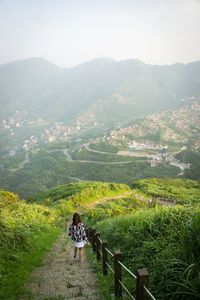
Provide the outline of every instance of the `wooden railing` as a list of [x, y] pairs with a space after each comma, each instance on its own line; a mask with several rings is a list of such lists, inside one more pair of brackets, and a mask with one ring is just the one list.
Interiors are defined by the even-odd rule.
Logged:
[[[154, 296], [153, 296], [148, 288], [149, 273], [146, 268], [138, 269], [136, 275], [129, 270], [121, 261], [121, 254], [120, 250], [116, 250], [112, 253], [108, 248], [108, 244], [107, 241], [102, 241], [100, 237], [100, 233], [93, 229], [90, 228], [85, 230], [89, 241], [91, 242], [93, 253], [95, 254], [98, 261], [102, 260], [102, 269], [103, 275], [107, 275], [109, 271], [114, 274], [114, 292], [116, 298], [122, 298], [124, 292], [132, 299], [135, 300], [144, 300], [151, 299], [156, 300]], [[122, 281], [122, 269], [126, 271], [136, 282], [136, 291], [135, 295], [129, 291]], [[109, 265], [110, 257], [113, 259], [113, 266]], [[133, 281], [133, 288], [135, 284]]]

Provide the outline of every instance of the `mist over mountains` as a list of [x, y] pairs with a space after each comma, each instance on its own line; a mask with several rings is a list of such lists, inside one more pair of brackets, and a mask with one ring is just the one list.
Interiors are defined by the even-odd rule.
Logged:
[[69, 69], [58, 67], [45, 59], [41, 58], [30, 58], [30, 59], [8, 63], [0, 66], [0, 103], [1, 109], [0, 118], [1, 120], [10, 116], [17, 110], [26, 110], [29, 118], [39, 117], [47, 119], [58, 120], [68, 122], [73, 122], [78, 118], [90, 122], [98, 121], [107, 124], [114, 124], [119, 121], [132, 120], [142, 115], [157, 112], [165, 109], [174, 108], [178, 106], [183, 98], [197, 98], [200, 94], [200, 61], [190, 63], [186, 65], [182, 64], [166, 65], [161, 66], [157, 65], [149, 65], [137, 60], [133, 59], [122, 61], [118, 61], [108, 58], [98, 58]]

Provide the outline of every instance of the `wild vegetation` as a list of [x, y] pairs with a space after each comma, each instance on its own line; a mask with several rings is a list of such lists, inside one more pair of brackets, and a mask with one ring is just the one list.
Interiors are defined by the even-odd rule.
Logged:
[[85, 207], [84, 212], [84, 218], [87, 223], [91, 225], [94, 225], [99, 221], [110, 218], [118, 216], [122, 216], [129, 215], [134, 213], [139, 209], [143, 209], [149, 206], [148, 198], [147, 198], [145, 194], [141, 193], [138, 191], [132, 191], [119, 197], [106, 198], [106, 200], [95, 203], [93, 203], [89, 207]]
[[[73, 159], [76, 160], [83, 160], [94, 161], [109, 162], [113, 162], [132, 161], [137, 161], [138, 159], [134, 157], [127, 157], [118, 155], [114, 153], [97, 153], [90, 151], [89, 151], [86, 149], [80, 149], [75, 151], [71, 154]], [[140, 160], [145, 160], [145, 158], [141, 158]]]
[[191, 179], [196, 179], [200, 180], [200, 152], [188, 151], [182, 151], [175, 156], [182, 162], [190, 163], [191, 165], [189, 170], [185, 170], [184, 175], [186, 178]]
[[163, 179], [157, 178], [154, 178], [150, 179], [144, 179], [137, 181], [133, 183], [132, 187], [137, 188], [141, 191], [142, 191], [147, 195], [152, 197], [156, 199], [157, 198], [172, 200], [176, 200], [174, 201], [179, 204], [194, 205], [200, 205], [200, 182], [198, 181], [189, 180], [183, 179], [175, 179], [167, 178]]
[[[181, 300], [196, 299], [200, 298], [199, 281], [200, 262], [199, 260], [200, 246], [199, 242], [200, 224], [200, 210], [199, 206], [200, 196], [200, 185], [198, 181], [175, 179], [160, 179], [154, 178], [134, 182], [131, 190], [124, 186], [121, 191], [122, 192], [124, 188], [126, 194], [119, 196], [112, 194], [107, 198], [105, 193], [101, 199], [101, 195], [96, 190], [99, 183], [72, 184], [68, 186], [70, 192], [66, 195], [67, 186], [62, 186], [38, 197], [44, 200], [48, 196], [60, 210], [67, 212], [66, 207], [70, 203], [72, 211], [77, 208], [84, 213], [84, 220], [89, 225], [95, 226], [96, 229], [101, 232], [101, 238], [108, 240], [110, 250], [120, 248], [122, 252], [123, 262], [134, 272], [139, 268], [144, 267], [148, 268], [150, 275], [150, 284], [151, 290], [155, 296], [159, 299], [167, 300], [172, 299]], [[164, 198], [169, 200], [174, 199], [180, 204], [170, 207], [151, 206], [149, 200], [153, 198], [157, 199]], [[133, 288], [133, 283], [124, 275], [124, 279], [131, 291]], [[98, 187], [101, 191], [105, 186], [116, 190], [118, 186], [103, 184]], [[75, 192], [75, 198], [73, 195], [73, 189]], [[72, 201], [78, 197], [78, 201]], [[106, 285], [107, 289], [109, 285], [107, 281]], [[97, 201], [97, 195], [100, 195]], [[59, 200], [60, 196], [63, 200]]]
[[[140, 210], [134, 214], [129, 216], [121, 216], [108, 219], [96, 224], [96, 229], [102, 233], [101, 237], [109, 242], [109, 247], [111, 250], [120, 248], [123, 254], [123, 261], [128, 268], [134, 272], [139, 268], [146, 267], [150, 274], [150, 284], [151, 290], [157, 299], [169, 299], [186, 300], [199, 299], [200, 295], [199, 282], [200, 262], [199, 258], [200, 248], [200, 209], [177, 207], [167, 208], [155, 208], [147, 210]], [[132, 289], [132, 282], [129, 287]]]
[[[62, 185], [28, 198], [28, 203], [20, 199], [12, 193], [1, 191], [0, 196], [0, 254], [1, 298], [15, 300], [31, 270], [40, 263], [44, 253], [48, 250], [60, 231], [59, 224], [61, 220], [71, 218], [71, 214], [75, 211], [81, 212], [87, 225], [95, 226], [101, 233], [102, 239], [107, 239], [111, 250], [119, 247], [123, 254], [123, 262], [133, 271], [144, 266], [148, 268], [150, 275], [150, 282], [151, 290], [158, 299], [164, 300], [175, 299], [180, 300], [196, 299], [200, 296], [199, 281], [200, 263], [199, 259], [200, 247], [199, 241], [200, 225], [200, 210], [199, 206], [200, 192], [200, 185], [198, 181], [175, 179], [154, 179], [134, 181], [131, 187], [121, 184], [98, 182], [84, 182]], [[150, 200], [154, 198], [176, 199], [180, 205], [169, 207], [161, 207], [157, 204], [152, 205]], [[133, 286], [125, 276], [125, 282], [132, 290]]]
[[6, 191], [0, 191], [0, 299], [5, 300], [14, 300], [18, 299], [18, 295], [22, 291], [23, 285], [27, 278], [29, 273], [41, 262], [42, 258], [60, 232], [58, 226], [60, 219], [58, 211], [36, 204], [28, 204], [16, 195]]
[[94, 204], [100, 200], [105, 199], [105, 200], [110, 197], [114, 197], [118, 195], [122, 195], [131, 191], [128, 185], [122, 184], [92, 182], [90, 183], [79, 183], [63, 185], [53, 189], [44, 193], [39, 194], [34, 198], [39, 202], [49, 206], [53, 206], [57, 208], [60, 212], [63, 217], [68, 216], [74, 212], [74, 210], [84, 211], [90, 204]]
[[[137, 181], [133, 185], [132, 194], [119, 199], [114, 197], [108, 201], [97, 203], [91, 207], [85, 210], [85, 220], [91, 225], [101, 232], [101, 239], [106, 239], [109, 243], [109, 249], [113, 250], [121, 248], [123, 261], [128, 268], [135, 272], [138, 268], [146, 267], [150, 274], [150, 284], [151, 290], [157, 299], [166, 299], [189, 300], [200, 298], [199, 282], [200, 262], [200, 195], [200, 185], [198, 181], [186, 180], [158, 179], [156, 178]], [[152, 206], [149, 200], [153, 198], [156, 199], [164, 198], [169, 201], [174, 199], [181, 205], [174, 205], [170, 207], [162, 207], [157, 204]], [[124, 280], [131, 291], [133, 288], [133, 284], [124, 272]], [[108, 283], [103, 285], [108, 287]]]
[[113, 153], [117, 153], [120, 148], [121, 147], [118, 147], [114, 145], [109, 144], [104, 142], [100, 142], [98, 143], [94, 143], [90, 144], [90, 148], [94, 150], [105, 152]]

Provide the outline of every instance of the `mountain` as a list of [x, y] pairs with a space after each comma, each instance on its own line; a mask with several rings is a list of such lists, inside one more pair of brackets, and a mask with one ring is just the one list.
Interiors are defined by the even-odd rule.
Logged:
[[134, 59], [122, 61], [118, 61], [108, 58], [98, 58], [69, 69], [61, 68], [42, 58], [30, 58], [30, 59], [8, 63], [0, 66], [0, 90], [1, 120], [10, 116], [17, 110], [25, 110], [30, 118], [35, 117], [66, 121], [71, 121], [80, 120], [87, 123], [96, 121], [102, 123], [115, 125], [120, 121], [125, 121], [137, 118], [143, 114], [147, 114], [157, 112], [165, 109], [177, 107], [181, 98], [196, 98], [200, 96], [200, 61], [194, 62], [186, 65], [182, 64], [176, 64], [168, 66], [149, 65]]

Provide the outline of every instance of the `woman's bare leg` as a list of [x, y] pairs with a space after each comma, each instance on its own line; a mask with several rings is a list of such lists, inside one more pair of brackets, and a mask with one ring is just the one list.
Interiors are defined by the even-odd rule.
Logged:
[[76, 258], [78, 248], [76, 246], [74, 249], [74, 258]]
[[79, 258], [80, 262], [83, 262], [83, 248], [79, 248]]

